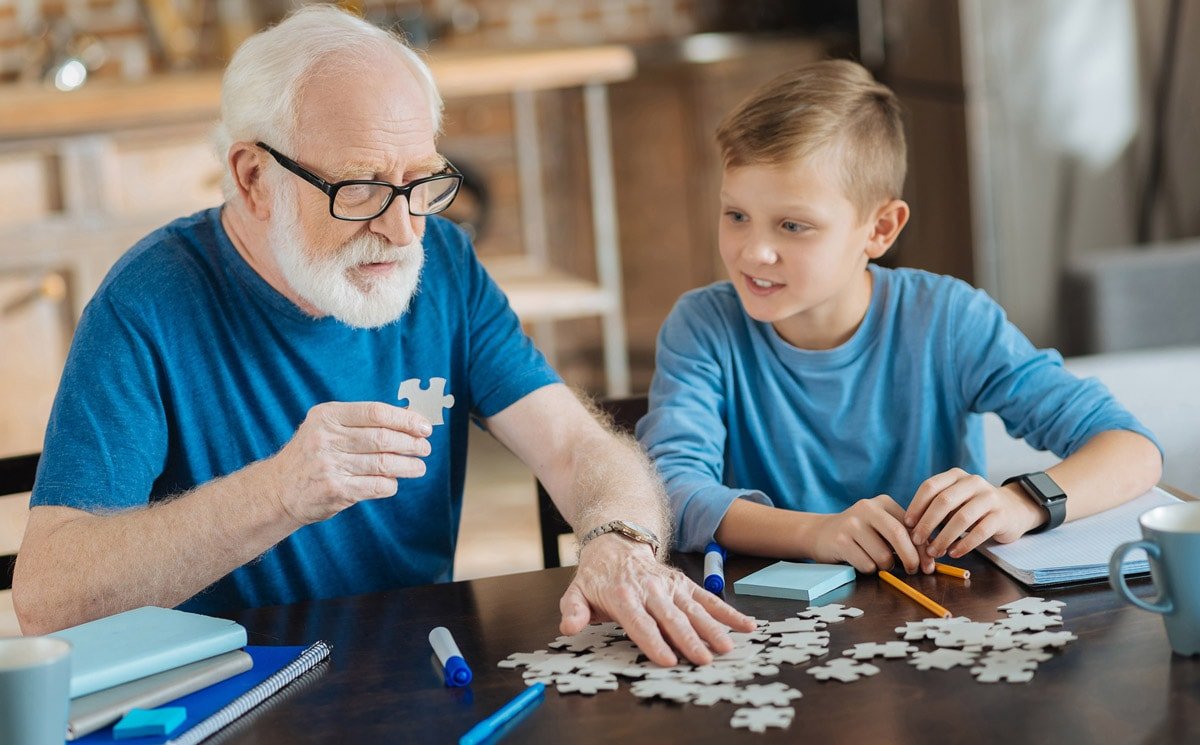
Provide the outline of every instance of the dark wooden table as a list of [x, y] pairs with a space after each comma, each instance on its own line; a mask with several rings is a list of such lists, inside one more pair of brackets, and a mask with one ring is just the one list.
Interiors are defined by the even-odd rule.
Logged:
[[[728, 742], [897, 743], [1200, 743], [1200, 657], [1184, 658], [1171, 654], [1160, 617], [1120, 603], [1105, 583], [1037, 593], [1064, 601], [1064, 623], [1079, 639], [1040, 666], [1030, 684], [977, 684], [966, 669], [920, 671], [900, 660], [876, 661], [882, 673], [854, 683], [818, 682], [800, 666], [781, 665], [781, 674], [753, 682], [783, 681], [802, 691], [791, 728], [757, 735], [728, 725], [736, 706], [724, 703], [709, 707], [637, 700], [623, 678], [620, 690], [589, 696], [548, 691], [545, 701], [510, 731], [505, 743], [724, 743]], [[282, 694], [210, 743], [449, 743], [523, 689], [521, 671], [495, 667], [512, 652], [542, 649], [558, 635], [558, 601], [574, 570], [556, 569], [494, 578], [247, 611], [233, 616], [250, 630], [251, 644], [299, 644], [325, 638], [334, 648], [325, 672]], [[855, 642], [896, 640], [895, 627], [929, 616], [919, 607], [870, 576], [860, 575], [855, 583], [821, 598], [821, 603], [840, 602], [864, 609], [865, 616], [829, 626], [831, 658]], [[982, 559], [971, 557], [960, 563], [975, 572], [969, 583], [939, 575], [907, 580], [956, 614], [987, 622], [1002, 616], [996, 606], [1032, 594]], [[476, 677], [468, 689], [445, 689], [427, 641], [428, 631], [439, 624], [451, 628]], [[806, 603], [726, 594], [735, 607], [764, 619], [782, 619], [805, 607]], [[737, 557], [726, 567], [729, 583], [770, 562]], [[700, 570], [699, 556], [680, 556], [677, 562], [695, 578]], [[1139, 594], [1152, 595], [1149, 582], [1137, 583]]]

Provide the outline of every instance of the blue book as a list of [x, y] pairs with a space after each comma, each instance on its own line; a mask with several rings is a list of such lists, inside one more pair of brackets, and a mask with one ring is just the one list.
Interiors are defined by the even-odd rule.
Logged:
[[245, 629], [234, 621], [171, 609], [147, 606], [72, 627], [50, 635], [72, 643], [70, 697], [75, 698], [241, 648], [248, 642]]
[[308, 646], [251, 646], [244, 649], [254, 661], [251, 669], [226, 680], [177, 699], [165, 705], [186, 708], [187, 716], [185, 722], [169, 736], [114, 739], [112, 725], [77, 739], [72, 743], [116, 743], [120, 745], [190, 745], [199, 743], [233, 722], [312, 669], [329, 656], [330, 648], [324, 641]]
[[856, 579], [852, 566], [780, 561], [751, 574], [734, 583], [734, 589], [737, 594], [810, 601]]

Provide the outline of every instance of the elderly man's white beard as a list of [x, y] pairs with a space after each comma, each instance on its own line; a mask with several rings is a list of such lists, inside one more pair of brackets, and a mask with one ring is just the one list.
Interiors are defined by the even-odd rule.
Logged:
[[[419, 238], [411, 244], [401, 247], [369, 234], [359, 236], [348, 243], [334, 256], [327, 259], [314, 259], [306, 248], [299, 223], [298, 206], [291, 188], [276, 189], [268, 238], [269, 246], [285, 279], [296, 294], [318, 310], [356, 328], [377, 328], [396, 321], [406, 312], [417, 290], [424, 258], [423, 247]], [[372, 277], [357, 272], [351, 279], [350, 269], [363, 264], [396, 262], [396, 267], [386, 276]]]

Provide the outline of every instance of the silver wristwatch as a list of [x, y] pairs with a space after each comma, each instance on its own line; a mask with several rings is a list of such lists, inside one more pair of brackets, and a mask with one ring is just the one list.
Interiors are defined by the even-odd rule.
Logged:
[[580, 539], [579, 546], [581, 550], [590, 540], [607, 533], [614, 532], [635, 541], [648, 544], [654, 553], [658, 553], [660, 545], [660, 540], [653, 532], [644, 527], [632, 522], [621, 520], [614, 520], [599, 526], [591, 530]]

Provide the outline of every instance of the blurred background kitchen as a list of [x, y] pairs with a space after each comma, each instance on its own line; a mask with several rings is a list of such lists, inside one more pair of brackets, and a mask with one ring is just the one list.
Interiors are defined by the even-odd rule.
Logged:
[[[1200, 492], [1200, 420], [1200, 156], [1195, 125], [1200, 106], [1200, 3], [1183, 0], [675, 0], [365, 0], [342, 3], [382, 26], [400, 26], [427, 54], [447, 100], [442, 150], [465, 172], [467, 187], [449, 215], [466, 227], [528, 328], [571, 384], [596, 395], [645, 392], [651, 378], [656, 330], [680, 293], [723, 278], [715, 237], [719, 167], [711, 135], [719, 118], [754, 87], [793, 65], [831, 57], [858, 58], [898, 92], [907, 110], [913, 219], [885, 263], [953, 274], [991, 292], [1034, 343], [1084, 357], [1080, 370], [1101, 376], [1183, 457], [1169, 460], [1167, 479]], [[0, 457], [37, 452], [75, 321], [112, 262], [138, 238], [170, 219], [219, 203], [219, 164], [207, 139], [217, 111], [220, 69], [242, 39], [282, 17], [296, 3], [268, 0], [0, 0]], [[523, 466], [483, 434], [473, 441], [457, 574], [461, 579], [542, 567], [533, 483]], [[0, 497], [0, 589], [6, 561], [19, 547], [28, 497]], [[0, 593], [0, 635], [11, 629], [5, 593]]]

